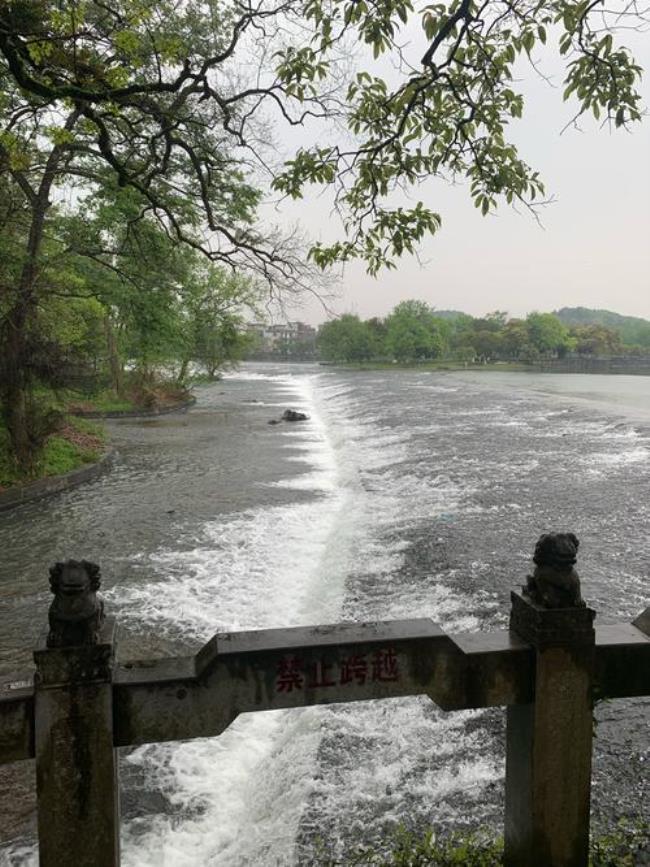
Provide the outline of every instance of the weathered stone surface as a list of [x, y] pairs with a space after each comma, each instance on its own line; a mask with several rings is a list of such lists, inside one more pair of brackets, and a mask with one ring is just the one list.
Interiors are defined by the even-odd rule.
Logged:
[[0, 684], [0, 764], [29, 758], [33, 756], [34, 724], [34, 691], [30, 679], [26, 681], [6, 681]]
[[110, 448], [97, 462], [83, 466], [60, 475], [46, 478], [25, 484], [13, 486], [0, 492], [0, 512], [11, 510], [20, 506], [25, 503], [54, 495], [94, 480], [111, 467], [115, 454]]
[[510, 630], [516, 633], [525, 641], [536, 647], [585, 644], [592, 645], [595, 639], [594, 625], [595, 611], [587, 606], [549, 609], [537, 604], [525, 596], [512, 591], [511, 596], [512, 605], [510, 619]]
[[513, 593], [511, 628], [533, 645], [536, 651], [535, 698], [531, 704], [509, 707], [507, 713], [505, 863], [512, 867], [587, 867], [588, 859], [592, 739], [593, 673], [595, 635], [593, 625], [594, 612], [586, 608], [544, 609]]
[[597, 627], [596, 634], [594, 693], [597, 698], [614, 698], [650, 695], [650, 637], [632, 624], [617, 624]]
[[[218, 654], [232, 663], [240, 653], [250, 662], [252, 653], [275, 653], [279, 646], [299, 648], [313, 639], [315, 634], [310, 628], [287, 629], [218, 635], [195, 657], [125, 662], [117, 666], [114, 682], [117, 721], [116, 746], [173, 738], [180, 726], [190, 738], [194, 723], [189, 713], [185, 722], [177, 717], [185, 714], [186, 703], [176, 695], [179, 689], [203, 691], [196, 672], [217, 663]], [[462, 656], [462, 666], [456, 661], [453, 689], [446, 687], [445, 707], [449, 710], [531, 703], [534, 696], [535, 652], [516, 632], [499, 632], [449, 635], [457, 661]], [[599, 696], [620, 697], [650, 695], [650, 639], [631, 624], [599, 626], [596, 632], [596, 661], [595, 688]], [[33, 757], [33, 694], [31, 674], [0, 683], [0, 763]], [[105, 677], [112, 664], [112, 638], [114, 626], [110, 617], [101, 631], [99, 643], [86, 655], [59, 648], [57, 654], [48, 653], [42, 636], [39, 678], [51, 684], [61, 684], [71, 677], [91, 680]], [[368, 628], [376, 628], [376, 624], [340, 624], [317, 633], [319, 642], [340, 639], [342, 644], [350, 639], [353, 628], [355, 638], [368, 637]], [[143, 722], [143, 730], [131, 715], [140, 704], [150, 701], [145, 695], [154, 697], [156, 708], [150, 708], [153, 721]], [[251, 710], [266, 708], [265, 699], [258, 692]], [[392, 639], [400, 634], [402, 622], [393, 622]], [[312, 695], [302, 699], [315, 704], [320, 697]], [[199, 725], [218, 727], [215, 718]], [[173, 718], [172, 727], [166, 732], [166, 716]], [[278, 664], [273, 656], [269, 665]]]
[[194, 660], [176, 661], [172, 669], [163, 661], [153, 667], [145, 662], [117, 669], [115, 691], [116, 744], [122, 744], [218, 735], [242, 712], [413, 695], [428, 695], [442, 707], [458, 707], [464, 693], [463, 652], [440, 628], [427, 619], [412, 621], [338, 624], [330, 626], [269, 630], [217, 635], [200, 652]]
[[449, 635], [428, 619], [355, 623], [217, 634], [193, 657], [114, 663], [115, 623], [110, 617], [102, 622], [97, 590], [100, 575], [90, 563], [70, 561], [53, 569], [53, 589], [63, 597], [34, 655], [37, 667], [33, 688], [28, 676], [0, 684], [0, 763], [36, 756], [39, 812], [40, 863], [46, 867], [115, 867], [119, 863], [116, 746], [217, 735], [243, 712], [425, 694], [445, 710], [508, 705], [506, 788], [506, 863], [514, 867], [585, 867], [587, 861], [593, 696], [650, 695], [650, 613], [648, 609], [631, 624], [599, 627], [594, 633], [594, 612], [585, 606], [549, 608], [513, 593], [510, 631]]
[[34, 719], [38, 813], [39, 859], [40, 867], [117, 867], [119, 863], [119, 812], [116, 752], [114, 748], [112, 672], [115, 624], [112, 618], [104, 623], [96, 644], [81, 644], [76, 646], [50, 647], [44, 642], [34, 654], [37, 670], [35, 678]]
[[49, 610], [48, 616], [50, 629], [47, 639], [47, 647], [71, 647], [96, 644], [104, 619], [103, 602], [96, 596], [101, 582], [99, 566], [88, 561], [69, 560], [65, 562], [59, 562], [50, 568], [50, 585], [54, 598]]
[[633, 625], [647, 636], [650, 636], [650, 605], [633, 621]]
[[581, 595], [579, 576], [574, 568], [577, 558], [579, 541], [573, 533], [542, 534], [536, 545], [533, 558], [536, 567], [533, 575], [528, 577], [524, 591], [534, 603], [544, 608], [565, 608], [585, 605]]

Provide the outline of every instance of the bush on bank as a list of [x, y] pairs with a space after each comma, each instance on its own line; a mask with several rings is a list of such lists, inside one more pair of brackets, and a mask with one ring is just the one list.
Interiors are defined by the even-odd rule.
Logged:
[[[380, 847], [360, 846], [342, 859], [329, 856], [323, 852], [316, 862], [319, 867], [503, 867], [503, 840], [484, 832], [437, 835], [431, 830], [420, 836], [401, 828]], [[650, 864], [650, 825], [646, 820], [623, 820], [609, 833], [597, 836], [591, 842], [590, 867], [645, 867]]]
[[53, 423], [54, 429], [46, 438], [36, 460], [29, 472], [21, 472], [12, 456], [9, 446], [9, 438], [6, 428], [0, 424], [0, 490], [44, 478], [63, 474], [98, 460], [106, 446], [106, 435], [102, 426], [80, 418], [60, 414]]
[[159, 381], [147, 383], [135, 381], [126, 387], [120, 395], [109, 389], [101, 390], [89, 395], [80, 394], [71, 390], [60, 392], [59, 401], [67, 412], [82, 415], [86, 412], [97, 412], [108, 413], [127, 411], [147, 411], [169, 407], [186, 402], [192, 396], [187, 388], [172, 381]]

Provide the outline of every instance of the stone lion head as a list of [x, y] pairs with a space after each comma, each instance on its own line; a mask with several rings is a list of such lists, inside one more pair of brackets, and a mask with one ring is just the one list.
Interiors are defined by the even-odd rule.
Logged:
[[53, 594], [76, 595], [86, 592], [95, 592], [99, 589], [101, 581], [100, 569], [98, 565], [85, 560], [78, 561], [72, 559], [65, 562], [57, 562], [50, 569], [50, 587]]

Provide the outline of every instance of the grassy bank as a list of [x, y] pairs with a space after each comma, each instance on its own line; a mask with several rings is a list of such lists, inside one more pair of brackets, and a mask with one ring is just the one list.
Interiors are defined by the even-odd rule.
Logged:
[[11, 487], [44, 478], [63, 474], [87, 464], [97, 461], [106, 447], [106, 435], [102, 426], [83, 419], [63, 414], [55, 431], [47, 437], [45, 444], [30, 473], [26, 474], [19, 471], [9, 451], [9, 438], [5, 428], [0, 425], [0, 491]]
[[[33, 397], [39, 414], [50, 431], [29, 473], [19, 471], [10, 452], [8, 433], [0, 421], [0, 490], [65, 473], [98, 460], [106, 446], [106, 433], [101, 422], [93, 420], [99, 414], [161, 411], [186, 403], [190, 395], [188, 390], [173, 383], [129, 384], [121, 396], [108, 389], [89, 395], [70, 389], [51, 390], [43, 388], [34, 389]], [[92, 415], [93, 419], [83, 419], [85, 414]]]
[[[437, 836], [431, 831], [420, 838], [400, 828], [387, 842], [382, 851], [362, 846], [342, 858], [330, 858], [323, 852], [316, 861], [318, 867], [503, 867], [503, 841], [485, 833], [464, 834], [460, 833], [443, 836]], [[639, 867], [650, 862], [650, 826], [645, 820], [622, 820], [616, 828], [606, 835], [600, 835], [591, 840], [590, 867]]]
[[[123, 395], [107, 389], [90, 395], [70, 389], [49, 390], [41, 387], [34, 390], [33, 399], [43, 420], [50, 417], [54, 420], [46, 422], [49, 434], [29, 474], [19, 471], [10, 453], [8, 433], [0, 421], [0, 490], [48, 477], [60, 475], [98, 460], [106, 446], [106, 434], [101, 422], [93, 419], [99, 414], [151, 412], [169, 409], [186, 403], [191, 396], [188, 390], [172, 382], [149, 384], [139, 382], [126, 384]], [[93, 418], [83, 419], [87, 414]]]

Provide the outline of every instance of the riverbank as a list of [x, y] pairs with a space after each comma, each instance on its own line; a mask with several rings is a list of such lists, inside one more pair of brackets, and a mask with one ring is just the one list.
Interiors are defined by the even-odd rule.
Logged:
[[494, 361], [483, 363], [463, 362], [442, 359], [419, 362], [397, 362], [379, 361], [357, 362], [318, 362], [321, 367], [354, 371], [399, 370], [409, 370], [443, 372], [462, 372], [467, 371], [508, 373], [510, 372], [574, 374], [646, 376], [650, 375], [650, 358], [629, 359], [625, 358], [577, 358], [572, 357], [564, 359], [550, 359], [532, 363], [526, 363], [518, 361]]
[[382, 370], [411, 370], [444, 372], [475, 371], [528, 372], [538, 370], [535, 366], [518, 362], [494, 362], [482, 363], [460, 362], [452, 360], [431, 360], [422, 362], [387, 362], [383, 361], [369, 362], [319, 362], [320, 366], [334, 369], [367, 371]]
[[197, 401], [188, 389], [173, 383], [162, 383], [150, 386], [133, 386], [119, 396], [113, 391], [107, 390], [92, 396], [79, 399], [78, 395], [69, 392], [59, 396], [58, 401], [67, 413], [83, 418], [95, 419], [114, 418], [143, 417], [153, 416], [187, 409]]
[[112, 392], [104, 392], [79, 402], [72, 393], [44, 394], [40, 398], [54, 416], [52, 433], [48, 435], [37, 459], [29, 472], [21, 472], [12, 457], [7, 429], [0, 424], [0, 511], [12, 508], [22, 503], [65, 490], [95, 478], [109, 465], [112, 454], [107, 448], [108, 435], [101, 421], [112, 419], [145, 419], [187, 410], [196, 403], [196, 398], [185, 388], [164, 384], [145, 390], [130, 390], [130, 397], [118, 397]]
[[99, 461], [106, 450], [107, 436], [103, 426], [71, 415], [62, 415], [58, 425], [54, 432], [48, 436], [40, 455], [29, 473], [20, 472], [10, 454], [8, 432], [4, 426], [0, 426], [0, 495], [21, 488], [26, 488], [34, 484], [53, 477], [62, 476]]

